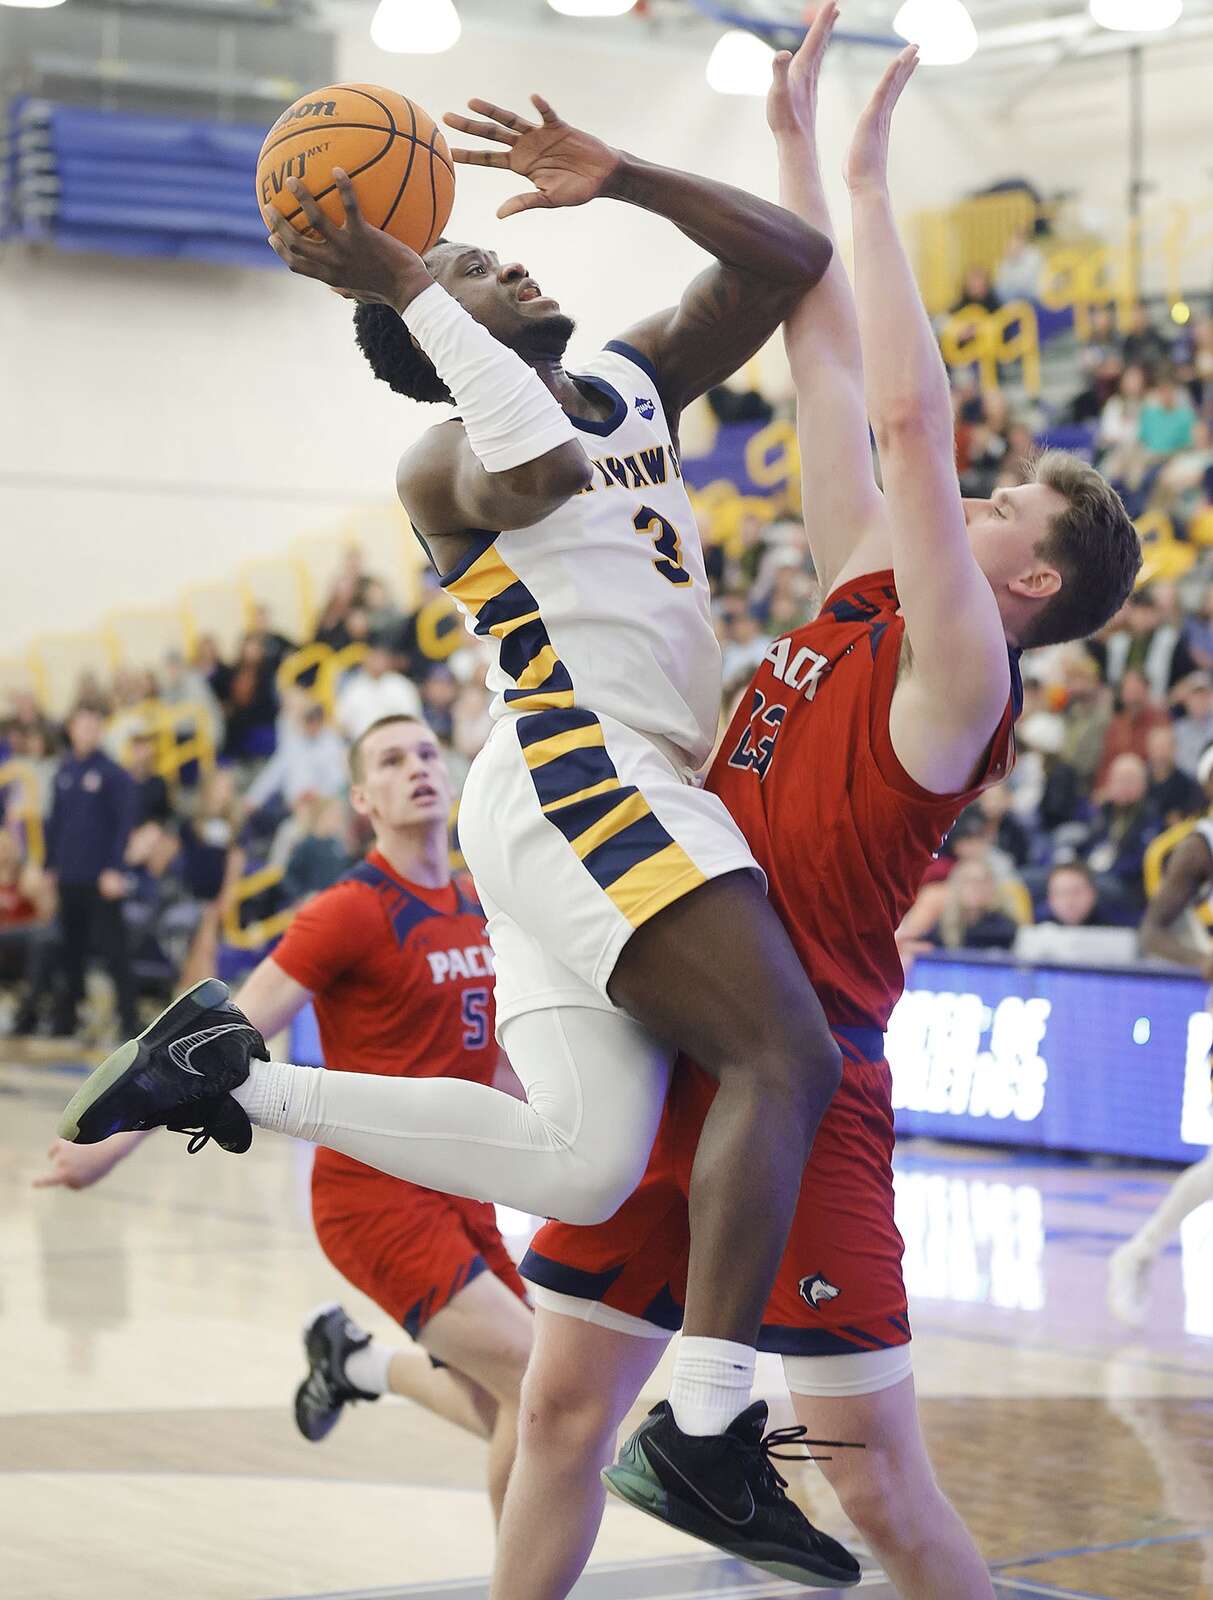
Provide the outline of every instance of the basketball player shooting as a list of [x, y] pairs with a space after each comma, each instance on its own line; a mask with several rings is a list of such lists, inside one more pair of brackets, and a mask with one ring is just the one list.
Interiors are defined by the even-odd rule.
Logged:
[[661, 1447], [674, 1486], [654, 1512], [742, 1556], [767, 1556], [806, 1582], [856, 1582], [856, 1561], [802, 1518], [771, 1469], [750, 1398], [758, 1330], [816, 1127], [840, 1078], [840, 1053], [789, 939], [765, 899], [763, 874], [721, 802], [691, 782], [716, 739], [721, 669], [699, 539], [678, 463], [677, 426], [682, 407], [747, 361], [825, 272], [832, 248], [820, 232], [785, 210], [722, 184], [639, 161], [568, 125], [537, 96], [538, 123], [479, 99], [448, 123], [499, 148], [455, 151], [458, 161], [518, 173], [534, 187], [503, 204], [498, 215], [612, 199], [664, 216], [716, 258], [676, 305], [641, 322], [575, 374], [561, 364], [574, 324], [521, 265], [469, 244], [439, 243], [424, 258], [363, 221], [349, 178], [335, 173], [347, 220], [338, 227], [291, 181], [316, 237], [306, 238], [279, 216], [271, 243], [291, 268], [360, 301], [360, 337], [379, 375], [413, 399], [456, 402], [458, 416], [431, 429], [399, 464], [399, 495], [472, 632], [493, 650], [494, 730], [467, 778], [460, 837], [484, 904], [496, 959], [499, 1032], [528, 1103], [467, 1083], [388, 1080], [266, 1062], [263, 1042], [210, 985], [191, 992], [101, 1067], [64, 1114], [63, 1136], [90, 1141], [138, 1124], [192, 1122], [232, 1150], [248, 1147], [249, 1123], [312, 1140], [413, 1182], [584, 1224], [608, 1218], [640, 1180], [657, 1130], [675, 1048], [686, 1050], [719, 1085], [699, 1143], [690, 1195], [691, 1258], [686, 1317]]
[[[854, 292], [838, 256], [784, 329], [799, 406], [805, 521], [814, 563], [827, 593], [819, 618], [771, 644], [717, 754], [706, 786], [725, 802], [770, 878], [771, 898], [813, 983], [844, 1054], [843, 1078], [815, 1137], [788, 1246], [763, 1318], [759, 1347], [781, 1355], [802, 1437], [862, 1441], [864, 1450], [823, 1447], [821, 1467], [903, 1600], [994, 1600], [991, 1579], [970, 1536], [934, 1478], [917, 1416], [902, 1242], [894, 1220], [892, 1078], [882, 1048], [889, 1016], [904, 986], [895, 932], [934, 854], [964, 806], [1005, 775], [1013, 758], [1019, 650], [1064, 641], [1101, 627], [1129, 594], [1141, 560], [1136, 533], [1115, 494], [1080, 460], [1050, 453], [1039, 460], [1036, 480], [987, 501], [961, 500], [954, 459], [948, 379], [894, 223], [887, 182], [888, 140], [894, 107], [916, 64], [907, 50], [886, 72], [858, 125], [846, 165], [857, 257]], [[563, 1600], [584, 1568], [605, 1502], [599, 1472], [610, 1460], [618, 1427], [678, 1326], [687, 1264], [686, 1186], [712, 1084], [689, 1063], [679, 1063], [650, 1168], [634, 1195], [606, 1222], [590, 1229], [551, 1223], [535, 1239], [523, 1265], [536, 1305], [536, 1341], [522, 1396], [520, 1445], [505, 1507], [492, 1600]], [[778, 146], [781, 198], [821, 232], [832, 229], [818, 163], [815, 123], [819, 66], [839, 10], [823, 5], [796, 59], [776, 59], [768, 113]], [[663, 1401], [605, 1476], [613, 1493], [653, 1511], [671, 1494]], [[869, 441], [869, 417], [883, 466], [884, 494], [875, 486]], [[796, 1429], [770, 1451], [775, 1464], [796, 1453]], [[748, 1555], [770, 1573], [792, 1576], [779, 1560]]]

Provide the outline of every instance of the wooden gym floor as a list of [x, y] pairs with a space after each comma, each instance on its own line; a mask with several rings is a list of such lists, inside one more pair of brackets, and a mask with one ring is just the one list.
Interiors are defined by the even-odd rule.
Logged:
[[[306, 1148], [263, 1137], [242, 1160], [211, 1149], [187, 1159], [183, 1139], [159, 1134], [98, 1188], [83, 1194], [30, 1189], [58, 1111], [77, 1081], [62, 1071], [0, 1066], [0, 1593], [8, 1600], [440, 1600], [483, 1597], [492, 1548], [479, 1444], [401, 1401], [355, 1408], [322, 1446], [306, 1445], [293, 1430], [289, 1401], [302, 1370], [298, 1332], [304, 1312], [339, 1295], [366, 1326], [388, 1333], [383, 1317], [336, 1278], [309, 1234]], [[1089, 1600], [1213, 1600], [1213, 1204], [1196, 1213], [1158, 1268], [1148, 1324], [1140, 1335], [1115, 1328], [1103, 1307], [1106, 1257], [1165, 1188], [1167, 1173], [1013, 1158], [955, 1147], [907, 1145], [900, 1156], [899, 1193], [925, 1422], [940, 1477], [993, 1564], [999, 1595]], [[586, 1600], [738, 1600], [803, 1592], [721, 1559], [621, 1506], [610, 1506], [592, 1567], [575, 1593]], [[837, 1507], [818, 1477], [804, 1487], [821, 1523], [844, 1534]], [[881, 1600], [894, 1593], [874, 1569], [859, 1592]], [[764, 1363], [759, 1386], [777, 1396], [778, 1368]]]

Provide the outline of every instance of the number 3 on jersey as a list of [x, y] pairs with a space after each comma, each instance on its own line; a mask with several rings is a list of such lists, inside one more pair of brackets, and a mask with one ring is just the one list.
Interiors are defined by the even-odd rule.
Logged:
[[670, 583], [681, 586], [692, 582], [692, 577], [682, 564], [681, 536], [668, 520], [650, 507], [644, 506], [636, 514], [632, 522], [636, 531], [653, 539], [658, 554], [653, 561], [654, 566]]
[[760, 779], [764, 779], [772, 761], [777, 738], [787, 713], [787, 706], [776, 703], [767, 706], [762, 691], [754, 690], [749, 722], [729, 759], [729, 766], [743, 770], [754, 769]]

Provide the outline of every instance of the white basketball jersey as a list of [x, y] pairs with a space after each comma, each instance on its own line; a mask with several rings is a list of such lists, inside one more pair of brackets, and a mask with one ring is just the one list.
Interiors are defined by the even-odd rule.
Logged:
[[709, 594], [699, 535], [650, 363], [631, 347], [615, 341], [575, 376], [610, 400], [613, 412], [602, 422], [571, 418], [593, 463], [593, 483], [532, 527], [482, 535], [459, 566], [439, 580], [464, 613], [469, 631], [492, 647], [493, 663], [488, 677], [493, 717], [575, 706], [612, 717], [634, 730], [667, 742], [694, 768], [707, 759], [717, 734], [721, 689], [721, 656], [712, 625]]

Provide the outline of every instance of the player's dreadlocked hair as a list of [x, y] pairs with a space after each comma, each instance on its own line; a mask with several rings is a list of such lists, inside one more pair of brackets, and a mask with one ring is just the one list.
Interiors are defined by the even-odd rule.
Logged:
[[452, 402], [452, 397], [427, 357], [413, 342], [407, 328], [399, 315], [391, 306], [375, 303], [358, 303], [354, 315], [356, 343], [369, 362], [376, 378], [387, 383], [393, 391], [420, 402], [431, 403]]

